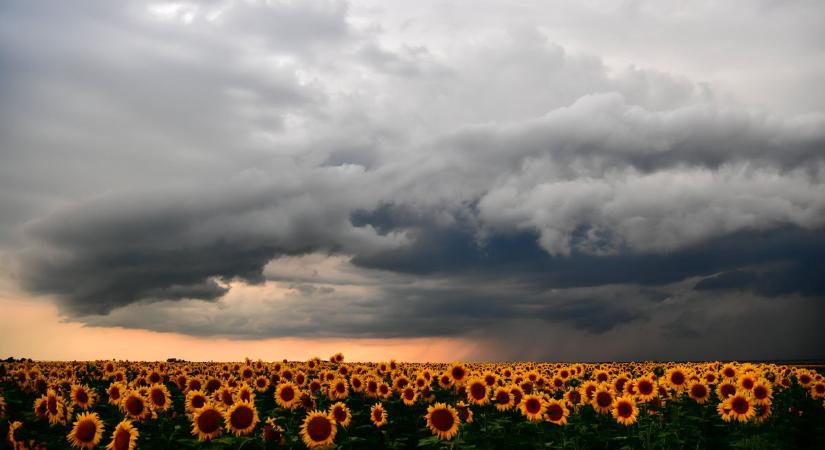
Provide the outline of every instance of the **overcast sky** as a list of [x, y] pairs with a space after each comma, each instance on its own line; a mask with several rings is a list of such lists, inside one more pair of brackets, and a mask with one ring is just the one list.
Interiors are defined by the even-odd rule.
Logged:
[[[261, 343], [273, 339], [301, 341], [311, 353], [313, 342], [386, 343], [358, 355], [375, 360], [391, 356], [376, 353], [402, 342], [442, 342], [471, 359], [735, 359], [825, 357], [825, 88], [825, 2], [811, 1], [382, 1], [47, 2], [16, 0], [0, 4], [0, 245], [2, 322], [38, 320], [58, 339], [71, 323], [103, 339], [120, 328], [197, 342]], [[0, 352], [72, 358], [73, 352], [48, 353], [0, 326]], [[451, 354], [418, 352], [410, 357], [441, 359]]]

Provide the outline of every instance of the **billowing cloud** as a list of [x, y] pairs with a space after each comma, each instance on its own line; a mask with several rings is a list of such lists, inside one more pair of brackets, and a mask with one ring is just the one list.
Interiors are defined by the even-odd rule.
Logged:
[[[0, 19], [0, 93], [0, 209], [0, 248], [13, 263], [13, 277], [29, 292], [51, 296], [67, 318], [88, 324], [250, 339], [273, 337], [395, 338], [457, 336], [486, 341], [491, 357], [574, 357], [573, 346], [523, 353], [508, 349], [530, 332], [552, 341], [575, 335], [582, 357], [750, 357], [756, 331], [774, 314], [780, 339], [764, 347], [763, 356], [813, 356], [823, 332], [807, 318], [822, 311], [821, 253], [825, 250], [825, 106], [810, 98], [764, 103], [775, 96], [740, 88], [748, 83], [771, 86], [760, 77], [732, 80], [699, 56], [681, 65], [638, 52], [639, 62], [605, 41], [602, 30], [588, 39], [565, 26], [548, 30], [550, 10], [591, 25], [602, 23], [589, 7], [527, 6], [499, 24], [477, 10], [464, 19], [411, 7], [339, 2], [89, 3], [68, 8], [12, 1]], [[637, 20], [653, 29], [676, 19], [653, 4], [619, 13], [627, 25]], [[767, 55], [819, 31], [783, 20], [774, 25], [794, 35], [764, 48]], [[788, 6], [782, 14], [799, 17], [824, 13]], [[716, 27], [718, 14], [697, 6], [694, 12]], [[661, 45], [690, 52], [692, 44], [668, 38]], [[740, 42], [725, 49], [753, 53], [755, 44]], [[821, 68], [800, 61], [799, 70], [815, 75]], [[812, 43], [799, 47], [812, 56], [823, 50]], [[620, 336], [637, 349], [615, 347]]]

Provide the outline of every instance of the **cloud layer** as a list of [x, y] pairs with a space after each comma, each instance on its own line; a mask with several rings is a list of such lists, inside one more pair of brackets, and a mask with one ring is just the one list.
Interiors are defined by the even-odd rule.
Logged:
[[[822, 254], [825, 250], [825, 108], [811, 82], [812, 98], [776, 97], [758, 89], [770, 87], [762, 70], [732, 79], [721, 60], [710, 66], [698, 56], [678, 64], [654, 56], [663, 52], [653, 46], [636, 61], [623, 62], [639, 41], [617, 50], [598, 34], [584, 38], [607, 5], [570, 7], [526, 5], [499, 23], [477, 10], [464, 19], [424, 8], [330, 1], [145, 4], [90, 2], [72, 8], [26, 2], [8, 3], [0, 21], [0, 93], [0, 187], [0, 248], [14, 263], [13, 275], [30, 293], [50, 295], [68, 318], [90, 324], [252, 339], [287, 336], [374, 338], [456, 336], [488, 342], [489, 358], [627, 358], [802, 357], [823, 356], [815, 344], [825, 336], [813, 317], [825, 316]], [[782, 50], [792, 41], [811, 59], [824, 50], [809, 39], [819, 32], [808, 20], [794, 26], [782, 19], [784, 36], [762, 50], [798, 67], [791, 79], [817, 74], [821, 67]], [[623, 26], [646, 22], [651, 30], [675, 19], [666, 8], [642, 2], [638, 11], [617, 10]], [[547, 340], [572, 339], [580, 343], [525, 351], [516, 349], [528, 332]], [[696, 5], [686, 17], [719, 34], [716, 11]], [[822, 16], [824, 8], [787, 6], [780, 17]], [[576, 32], [548, 18], [555, 11], [583, 24]], [[726, 51], [753, 54], [755, 42], [725, 42]], [[667, 35], [663, 44], [675, 52], [696, 45]], [[761, 341], [767, 327], [775, 340]]]

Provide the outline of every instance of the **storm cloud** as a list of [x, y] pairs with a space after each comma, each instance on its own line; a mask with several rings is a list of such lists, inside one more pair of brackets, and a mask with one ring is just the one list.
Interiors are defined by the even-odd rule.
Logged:
[[[489, 342], [490, 354], [478, 358], [701, 358], [820, 357], [825, 331], [813, 318], [825, 318], [825, 264], [825, 104], [816, 81], [824, 73], [822, 27], [825, 7], [759, 5], [746, 14], [719, 19], [738, 2], [715, 8], [697, 5], [678, 22], [675, 2], [639, 2], [637, 8], [526, 3], [522, 9], [433, 4], [429, 7], [320, 0], [307, 2], [118, 3], [86, 1], [71, 7], [19, 1], [5, 4], [0, 19], [0, 251], [11, 261], [10, 274], [26, 291], [51, 298], [67, 319], [89, 324], [251, 339], [279, 336], [377, 338], [460, 336]], [[706, 26], [704, 42], [730, 54], [729, 62], [698, 53], [694, 41], [661, 30], [664, 24]], [[528, 332], [554, 343], [566, 336], [580, 342], [527, 351], [515, 348]], [[756, 25], [770, 14], [778, 38], [765, 44]], [[645, 44], [634, 37], [638, 26], [663, 34], [659, 44]], [[627, 37], [626, 48], [617, 48], [603, 33]], [[776, 63], [796, 68], [777, 81]], [[581, 28], [562, 23], [553, 14], [565, 14]], [[734, 24], [753, 41], [729, 34]], [[605, 28], [605, 11], [617, 18]], [[766, 327], [776, 339], [762, 342]], [[682, 51], [681, 61], [664, 57]]]

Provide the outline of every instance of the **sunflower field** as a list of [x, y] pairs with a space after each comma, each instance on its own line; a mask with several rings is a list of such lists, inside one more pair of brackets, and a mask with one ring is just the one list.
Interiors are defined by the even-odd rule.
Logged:
[[340, 352], [323, 362], [319, 357], [303, 362], [246, 361], [237, 363], [97, 361], [91, 362], [0, 362], [0, 430], [3, 449], [195, 449], [315, 449], [478, 449], [765, 448], [825, 448], [825, 379], [820, 368], [756, 363], [717, 362], [703, 363], [450, 363], [346, 363]]

